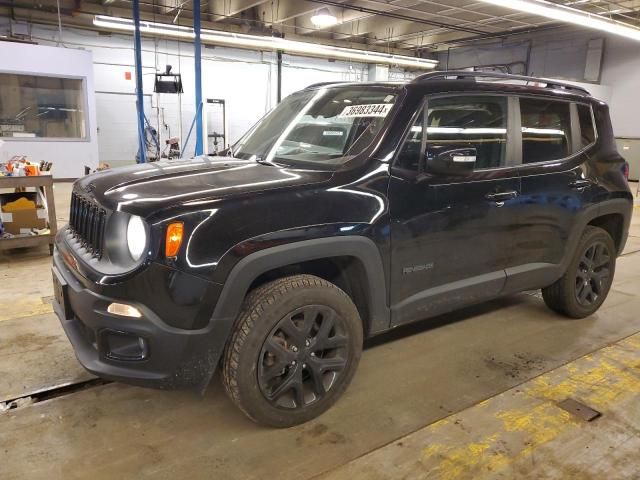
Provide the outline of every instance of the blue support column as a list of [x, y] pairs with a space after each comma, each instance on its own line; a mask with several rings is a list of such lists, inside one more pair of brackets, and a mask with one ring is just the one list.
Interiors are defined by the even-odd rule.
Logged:
[[195, 35], [194, 44], [195, 78], [195, 96], [196, 118], [196, 135], [195, 156], [202, 155], [204, 151], [203, 140], [203, 119], [202, 96], [201, 71], [201, 23], [200, 0], [193, 0], [193, 13], [194, 31]]
[[140, 18], [140, 13], [139, 0], [133, 0], [133, 16], [135, 28], [134, 33], [135, 70], [136, 80], [136, 100], [138, 119], [139, 154], [138, 163], [146, 163], [145, 133], [145, 116], [144, 111], [143, 88], [142, 68], [141, 47]]

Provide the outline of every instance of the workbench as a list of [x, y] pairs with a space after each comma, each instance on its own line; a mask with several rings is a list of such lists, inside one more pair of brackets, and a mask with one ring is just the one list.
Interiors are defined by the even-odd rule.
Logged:
[[12, 189], [24, 187], [35, 187], [44, 191], [50, 233], [42, 235], [32, 235], [16, 236], [12, 238], [4, 238], [0, 239], [0, 250], [4, 250], [18, 248], [33, 247], [48, 244], [50, 254], [53, 254], [54, 237], [57, 231], [57, 224], [54, 197], [53, 188], [53, 177], [50, 175], [42, 175], [38, 176], [30, 176], [18, 177], [0, 176], [0, 189]]

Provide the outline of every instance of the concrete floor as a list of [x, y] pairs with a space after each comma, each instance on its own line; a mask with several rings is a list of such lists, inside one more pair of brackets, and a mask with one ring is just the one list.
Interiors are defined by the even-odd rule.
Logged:
[[[568, 320], [547, 310], [538, 294], [521, 294], [406, 327], [369, 342], [354, 382], [339, 403], [323, 416], [303, 426], [284, 430], [265, 429], [250, 422], [230, 404], [216, 378], [203, 398], [191, 392], [162, 392], [116, 384], [96, 385], [79, 366], [50, 306], [50, 260], [45, 249], [0, 256], [0, 403], [19, 398], [17, 407], [0, 412], [0, 479], [47, 478], [140, 478], [303, 479], [317, 477], [330, 479], [513, 478], [640, 478], [640, 320], [640, 209], [636, 207], [631, 236], [623, 256], [619, 258], [614, 287], [598, 314], [582, 320]], [[556, 405], [570, 396], [602, 412], [602, 416], [591, 422], [580, 421]], [[70, 189], [68, 184], [56, 185], [59, 220], [64, 223]], [[86, 388], [71, 392], [55, 388], [82, 383]]]

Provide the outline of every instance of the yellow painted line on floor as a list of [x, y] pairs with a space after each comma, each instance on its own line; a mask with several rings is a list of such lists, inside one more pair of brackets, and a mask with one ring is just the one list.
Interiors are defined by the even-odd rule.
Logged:
[[39, 297], [38, 299], [17, 299], [12, 302], [4, 302], [0, 303], [0, 321], [4, 321], [14, 319], [49, 313], [53, 313], [53, 309], [51, 303], [42, 301]]
[[584, 422], [557, 406], [558, 402], [568, 398], [573, 398], [601, 412], [605, 420], [608, 412], [624, 401], [636, 401], [633, 397], [640, 397], [640, 332], [531, 380], [456, 414], [452, 415], [326, 474], [322, 478], [350, 480], [364, 478], [375, 480], [403, 478], [420, 479], [437, 479], [486, 478], [515, 472], [515, 464], [528, 466], [536, 463], [529, 460], [543, 447], [568, 435], [580, 434], [584, 428], [597, 428], [598, 419], [591, 423]]

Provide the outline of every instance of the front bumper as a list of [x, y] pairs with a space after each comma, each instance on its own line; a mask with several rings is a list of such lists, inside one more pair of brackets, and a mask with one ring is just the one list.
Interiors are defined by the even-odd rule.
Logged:
[[[57, 248], [54, 254], [52, 271], [56, 290], [54, 308], [82, 366], [91, 373], [103, 378], [142, 386], [167, 389], [190, 386], [205, 387], [215, 369], [226, 340], [216, 336], [212, 320], [207, 327], [196, 330], [189, 330], [172, 327], [166, 323], [149, 308], [138, 303], [111, 298], [88, 289], [67, 266]], [[126, 303], [134, 306], [142, 312], [142, 318], [124, 317], [107, 312], [107, 306], [113, 302]], [[136, 342], [140, 347], [140, 355], [132, 355], [124, 359], [120, 356], [123, 342], [130, 342], [129, 351], [135, 350]]]

